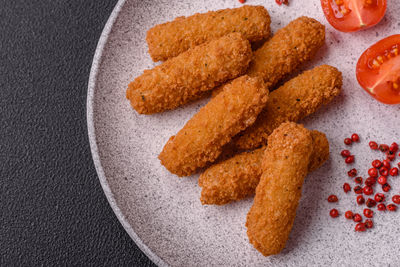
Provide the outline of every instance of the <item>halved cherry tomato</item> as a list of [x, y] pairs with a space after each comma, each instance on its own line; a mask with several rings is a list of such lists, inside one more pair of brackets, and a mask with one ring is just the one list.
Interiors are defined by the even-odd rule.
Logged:
[[325, 15], [329, 23], [338, 30], [344, 32], [352, 32], [371, 27], [377, 24], [383, 17], [386, 11], [387, 4], [385, 0], [321, 0], [321, 4]]
[[396, 104], [400, 103], [400, 34], [393, 35], [381, 40], [366, 50], [361, 56], [357, 64], [356, 73], [359, 84], [370, 94], [379, 101], [386, 104]]

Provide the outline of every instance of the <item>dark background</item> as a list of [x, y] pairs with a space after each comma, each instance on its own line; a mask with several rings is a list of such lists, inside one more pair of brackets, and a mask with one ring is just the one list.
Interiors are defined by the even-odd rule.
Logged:
[[86, 117], [86, 104], [87, 84], [92, 60], [100, 34], [117, 0], [42, 0], [38, 1], [0, 0], [0, 206], [0, 266], [18, 265], [68, 265], [123, 266], [128, 265], [149, 266], [153, 265], [125, 232], [112, 211], [102, 190], [92, 161], [87, 134]]

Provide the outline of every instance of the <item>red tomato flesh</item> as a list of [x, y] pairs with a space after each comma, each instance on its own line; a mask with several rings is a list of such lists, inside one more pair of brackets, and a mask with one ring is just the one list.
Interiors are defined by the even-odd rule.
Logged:
[[321, 0], [321, 4], [325, 15], [329, 23], [338, 30], [344, 32], [352, 32], [371, 27], [377, 24], [383, 17], [386, 11], [387, 4], [386, 0]]
[[386, 104], [396, 104], [400, 103], [400, 34], [396, 34], [388, 37], [376, 43], [366, 50], [361, 56], [357, 64], [356, 73], [359, 84], [371, 95], [379, 101]]

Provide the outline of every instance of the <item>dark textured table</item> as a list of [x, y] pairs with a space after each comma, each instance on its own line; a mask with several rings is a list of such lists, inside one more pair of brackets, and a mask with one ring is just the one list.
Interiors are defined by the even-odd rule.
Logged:
[[1, 180], [0, 203], [0, 266], [74, 265], [115, 266], [152, 266], [151, 262], [140, 250], [125, 232], [112, 211], [101, 188], [92, 160], [87, 136], [86, 115], [86, 103], [87, 83], [92, 60], [100, 34], [117, 0], [44, 0], [38, 1], [0, 0], [0, 176]]

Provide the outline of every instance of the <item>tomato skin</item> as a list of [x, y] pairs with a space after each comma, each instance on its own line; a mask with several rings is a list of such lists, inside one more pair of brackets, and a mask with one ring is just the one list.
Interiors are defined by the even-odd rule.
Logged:
[[[342, 15], [339, 11], [335, 13], [334, 7], [337, 5], [334, 4], [335, 0], [321, 0], [321, 5], [326, 18], [331, 25], [336, 29], [343, 32], [353, 32], [369, 28], [374, 26], [380, 22], [384, 16], [386, 11], [387, 5], [387, 0], [376, 0], [377, 7], [363, 8], [359, 10], [360, 16], [356, 16], [358, 12], [354, 11], [346, 15]], [[361, 6], [364, 0], [343, 0], [344, 2], [353, 4], [357, 4]]]
[[387, 50], [392, 48], [396, 44], [400, 50], [400, 34], [396, 34], [385, 38], [379, 41], [370, 47], [362, 54], [357, 63], [356, 72], [357, 79], [362, 88], [377, 100], [385, 104], [400, 104], [400, 90], [396, 91], [388, 81], [392, 77], [400, 77], [400, 54], [391, 60], [390, 65], [384, 65], [388, 62], [383, 63], [379, 69], [373, 69], [369, 67], [371, 61], [381, 55]]

